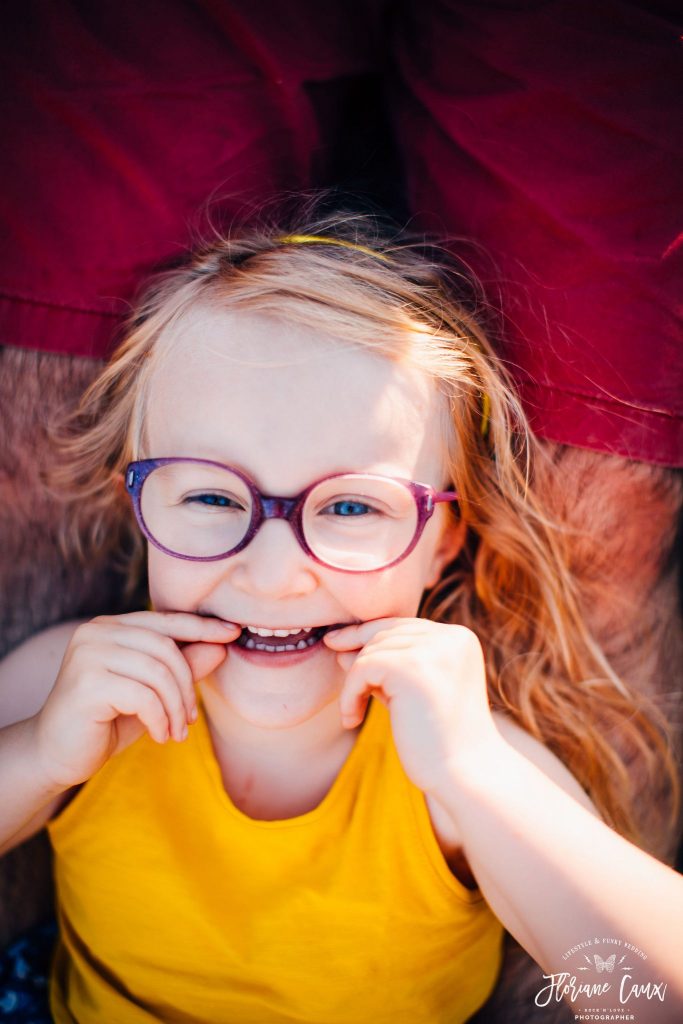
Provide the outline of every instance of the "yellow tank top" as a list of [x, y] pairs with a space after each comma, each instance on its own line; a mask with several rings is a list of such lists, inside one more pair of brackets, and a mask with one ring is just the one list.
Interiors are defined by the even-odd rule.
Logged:
[[435, 839], [424, 797], [405, 775], [392, 742], [389, 714], [374, 700], [355, 744], [328, 794], [314, 810], [287, 820], [258, 821], [237, 810], [225, 791], [203, 709], [186, 742], [157, 745], [146, 735], [106, 764], [47, 827], [54, 848], [60, 934], [50, 984], [51, 1008], [56, 1024], [149, 1024], [160, 1021], [182, 1024], [451, 1024], [466, 1021], [487, 998], [500, 971], [502, 927], [478, 891], [469, 891], [451, 874]]

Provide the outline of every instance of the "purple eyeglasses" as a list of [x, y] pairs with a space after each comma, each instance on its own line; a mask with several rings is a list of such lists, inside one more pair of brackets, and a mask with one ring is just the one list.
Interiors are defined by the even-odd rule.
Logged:
[[169, 457], [131, 462], [126, 468], [125, 482], [140, 529], [150, 543], [170, 556], [195, 561], [213, 561], [228, 558], [246, 547], [267, 519], [287, 519], [302, 550], [318, 564], [345, 572], [369, 572], [390, 567], [405, 558], [416, 545], [437, 503], [458, 500], [455, 491], [438, 492], [428, 484], [370, 473], [338, 473], [317, 480], [295, 497], [263, 495], [249, 478], [236, 468], [210, 460]]

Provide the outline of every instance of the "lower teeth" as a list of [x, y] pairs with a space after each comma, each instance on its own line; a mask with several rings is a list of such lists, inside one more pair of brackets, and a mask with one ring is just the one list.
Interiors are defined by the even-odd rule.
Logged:
[[302, 639], [297, 644], [275, 645], [268, 645], [257, 642], [251, 639], [247, 640], [244, 646], [248, 649], [270, 652], [276, 652], [302, 650], [313, 646], [317, 641], [318, 637], [312, 637], [308, 639]]

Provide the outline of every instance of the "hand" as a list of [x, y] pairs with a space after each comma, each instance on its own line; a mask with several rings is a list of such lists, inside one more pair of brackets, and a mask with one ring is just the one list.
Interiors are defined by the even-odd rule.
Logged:
[[475, 633], [464, 627], [416, 618], [383, 618], [331, 631], [322, 640], [331, 649], [339, 652], [338, 661], [347, 674], [340, 697], [342, 720], [346, 727], [355, 728], [363, 720], [370, 695], [378, 697], [389, 709], [395, 745], [406, 773], [419, 788], [436, 796], [452, 783], [454, 766], [460, 753], [465, 756], [499, 737], [489, 709], [483, 653]]
[[[77, 627], [67, 648], [55, 685], [34, 722], [39, 760], [52, 784], [65, 789], [85, 781], [113, 755], [134, 742], [146, 729], [154, 740], [163, 744], [170, 736], [179, 741], [185, 738], [188, 723], [196, 719], [194, 683], [216, 669], [227, 656], [226, 645], [236, 639], [242, 628], [234, 624], [189, 613], [165, 613], [145, 611], [113, 616], [101, 616]], [[188, 642], [182, 649], [177, 642]]]

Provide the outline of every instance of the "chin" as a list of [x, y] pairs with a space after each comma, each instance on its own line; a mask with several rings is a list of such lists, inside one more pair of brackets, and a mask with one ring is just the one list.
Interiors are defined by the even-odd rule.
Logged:
[[274, 731], [295, 728], [313, 719], [336, 700], [336, 696], [327, 701], [313, 702], [309, 700], [286, 699], [280, 694], [263, 694], [259, 696], [233, 692], [226, 698], [232, 710], [242, 721], [255, 728]]
[[308, 722], [338, 700], [343, 681], [343, 673], [337, 665], [332, 676], [325, 681], [323, 673], [301, 670], [264, 672], [250, 665], [231, 663], [230, 657], [213, 673], [212, 684], [234, 716], [253, 727], [274, 730], [292, 728]]

